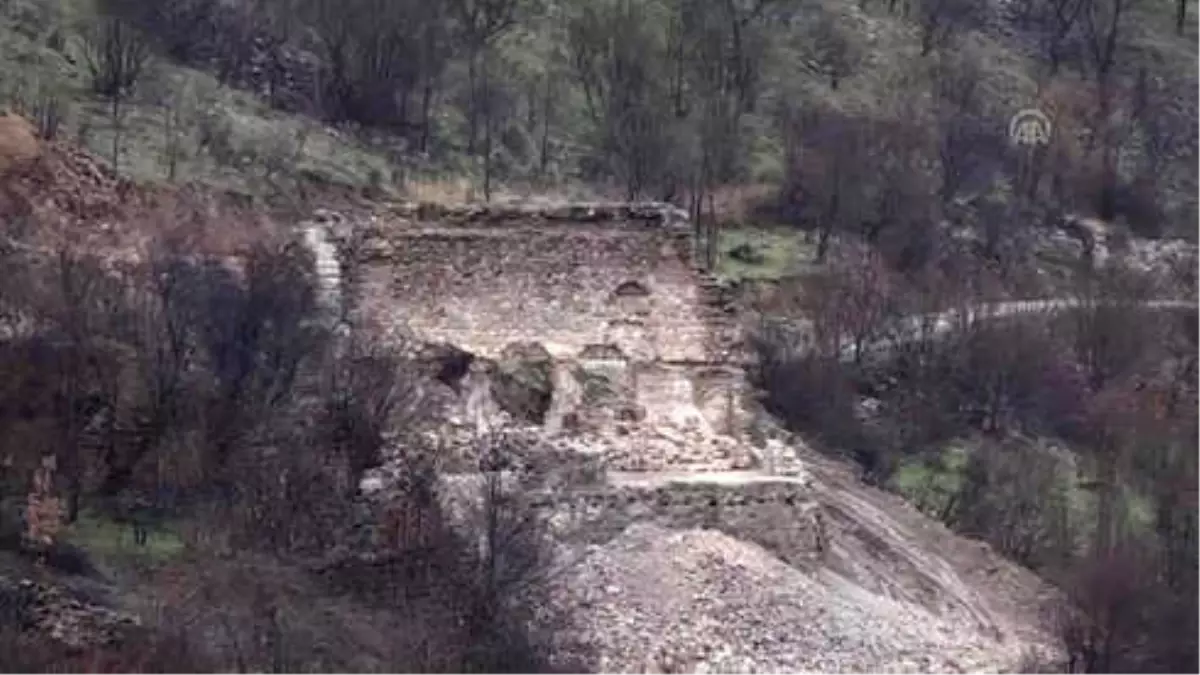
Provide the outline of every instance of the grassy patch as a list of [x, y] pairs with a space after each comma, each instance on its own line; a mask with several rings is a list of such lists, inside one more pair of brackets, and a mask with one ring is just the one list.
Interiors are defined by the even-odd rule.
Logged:
[[100, 564], [107, 566], [134, 564], [154, 566], [165, 564], [179, 557], [185, 551], [185, 542], [170, 522], [151, 523], [148, 527], [146, 542], [143, 546], [135, 543], [131, 524], [118, 522], [109, 517], [93, 512], [84, 512], [64, 533], [65, 541], [84, 550]]
[[[131, 101], [122, 116], [119, 162], [121, 172], [141, 181], [163, 181], [169, 179], [168, 114], [177, 114], [180, 121], [176, 181], [192, 181], [228, 190], [259, 194], [282, 189], [288, 180], [306, 176], [332, 184], [359, 187], [372, 185], [387, 193], [394, 190], [392, 168], [384, 156], [352, 136], [320, 125], [308, 118], [274, 111], [252, 96], [220, 85], [210, 74], [190, 69], [159, 63], [145, 88], [146, 95]], [[115, 127], [107, 103], [79, 91], [66, 130], [97, 155], [112, 162]], [[200, 137], [206, 134], [220, 141], [206, 149], [201, 148]], [[175, 93], [163, 94], [164, 103], [156, 100], [152, 90]]]
[[[386, 148], [325, 126], [308, 117], [278, 112], [252, 94], [224, 86], [206, 72], [179, 66], [160, 57], [153, 59], [118, 115], [120, 137], [115, 153], [120, 172], [138, 181], [155, 182], [168, 180], [171, 154], [175, 157], [175, 179], [253, 195], [287, 193], [290, 180], [300, 178], [353, 187], [371, 187], [386, 195], [400, 191]], [[113, 162], [116, 128], [110, 103], [93, 95], [79, 30], [95, 20], [87, 2], [66, 3], [55, 0], [16, 0], [0, 9], [0, 104], [32, 117], [52, 101], [62, 115], [57, 136], [78, 142], [104, 160]], [[200, 138], [208, 136], [209, 145], [202, 149]], [[168, 146], [178, 147], [178, 152], [168, 153]]]
[[920, 457], [907, 459], [901, 462], [891, 479], [892, 489], [901, 494], [920, 510], [935, 517], [944, 519], [957, 499], [962, 488], [969, 459], [969, 450], [960, 446], [950, 446], [934, 458]]
[[806, 242], [802, 232], [793, 229], [775, 228], [741, 227], [721, 229], [719, 237], [717, 271], [721, 277], [732, 279], [774, 280], [800, 273], [813, 264], [815, 246]]

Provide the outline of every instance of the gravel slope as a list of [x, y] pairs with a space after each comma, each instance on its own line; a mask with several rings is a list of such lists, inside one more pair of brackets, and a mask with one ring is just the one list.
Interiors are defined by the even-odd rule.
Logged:
[[711, 530], [674, 531], [639, 523], [604, 545], [590, 548], [582, 558], [556, 577], [553, 589], [554, 605], [570, 610], [576, 625], [561, 633], [558, 647], [564, 655], [591, 654], [591, 670], [602, 672], [945, 672], [992, 671], [1011, 664], [1009, 650], [972, 623], [940, 618], [915, 605], [877, 595], [827, 569], [806, 571], [787, 565], [762, 548]]

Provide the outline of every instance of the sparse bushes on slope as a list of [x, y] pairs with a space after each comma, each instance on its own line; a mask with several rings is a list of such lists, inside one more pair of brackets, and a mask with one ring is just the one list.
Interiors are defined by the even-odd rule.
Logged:
[[[255, 0], [251, 2], [105, 0], [101, 8], [136, 25], [172, 60], [214, 71], [224, 83], [249, 88], [288, 110], [305, 110], [337, 124], [386, 130], [371, 135], [394, 168], [439, 167], [486, 183], [485, 195], [502, 182], [581, 181], [633, 195], [672, 199], [699, 214], [708, 197], [730, 185], [769, 180], [780, 188], [784, 209], [775, 218], [794, 222], [792, 199], [800, 188], [805, 209], [834, 210], [821, 195], [850, 171], [874, 178], [851, 200], [885, 213], [834, 216], [838, 229], [866, 231], [904, 250], [902, 266], [920, 267], [929, 234], [916, 225], [941, 221], [943, 204], [994, 194], [1053, 212], [1076, 211], [1127, 220], [1137, 231], [1153, 234], [1190, 229], [1192, 200], [1195, 107], [1176, 94], [1187, 84], [1171, 69], [1178, 38], [1161, 33], [1148, 10], [1109, 0], [1024, 2], [1017, 8], [984, 8], [959, 0], [859, 3], [859, 8], [803, 7], [777, 0], [719, 3], [678, 0], [611, 2], [496, 0], [450, 3], [304, 0]], [[839, 112], [820, 121], [830, 135], [842, 137], [840, 117], [854, 120], [870, 141], [864, 150], [833, 154], [807, 147], [811, 159], [781, 158], [777, 148], [793, 144], [797, 102]], [[1020, 163], [1003, 138], [1014, 101], [1037, 89], [1036, 105], [1054, 116], [1053, 147]], [[880, 67], [881, 47], [921, 56], [912, 68]], [[990, 234], [1008, 238], [1015, 215], [989, 217]], [[797, 78], [802, 71], [814, 71], [819, 81]]]
[[[1194, 328], [1170, 314], [1137, 305], [1151, 290], [1126, 273], [1094, 272], [1081, 290], [1079, 306], [1048, 316], [981, 317], [963, 321], [942, 334], [906, 341], [882, 362], [837, 363], [825, 339], [803, 354], [785, 333], [760, 334], [760, 378], [769, 406], [789, 424], [856, 458], [870, 474], [925, 501], [922, 506], [964, 533], [981, 538], [1070, 591], [1069, 609], [1064, 610], [1063, 640], [1075, 666], [1094, 672], [1194, 669], [1195, 659], [1196, 514], [1195, 409], [1195, 380]], [[812, 284], [809, 307], [838, 307], [857, 296], [836, 285]], [[849, 341], [856, 324], [836, 321], [842, 314], [810, 311], [817, 337], [832, 331]], [[946, 444], [968, 438], [965, 462], [943, 463]], [[901, 302], [867, 323], [877, 336], [905, 303]], [[862, 264], [853, 268], [881, 296], [889, 287], [863, 273]], [[1033, 439], [1054, 438], [1073, 450], [1069, 456]]]
[[[435, 455], [412, 439], [420, 416], [415, 367], [367, 332], [338, 338], [317, 308], [311, 257], [301, 245], [269, 238], [232, 257], [204, 255], [184, 242], [155, 243], [143, 259], [122, 264], [99, 252], [64, 246], [56, 257], [31, 247], [6, 249], [0, 299], [10, 320], [0, 347], [0, 451], [5, 457], [6, 496], [23, 496], [43, 455], [57, 456], [62, 492], [69, 498], [71, 519], [82, 513], [117, 523], [108, 536], [127, 528], [129, 519], [148, 518], [180, 531], [183, 546], [149, 562], [156, 574], [133, 596], [162, 602], [142, 612], [152, 636], [82, 653], [87, 668], [280, 670], [481, 671], [540, 669], [540, 642], [517, 617], [521, 598], [544, 570], [545, 559], [514, 565], [541, 550], [536, 526], [519, 533], [494, 527], [486, 551], [442, 521], [433, 483]], [[382, 506], [364, 502], [357, 489], [364, 470], [382, 463], [385, 443], [408, 465], [411, 481], [398, 487], [394, 500], [422, 510], [421, 536], [387, 542]], [[379, 576], [397, 592], [388, 598], [330, 582], [328, 571], [341, 565], [357, 576]], [[483, 509], [485, 524], [523, 518], [520, 504], [499, 504], [499, 495]], [[37, 669], [66, 667], [57, 659], [8, 662]], [[421, 577], [406, 573], [414, 564], [427, 570]]]

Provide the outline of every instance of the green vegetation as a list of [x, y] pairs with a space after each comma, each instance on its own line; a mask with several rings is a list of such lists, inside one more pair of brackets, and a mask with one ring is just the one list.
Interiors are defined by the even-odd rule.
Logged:
[[80, 547], [96, 562], [107, 568], [119, 568], [129, 566], [160, 566], [179, 559], [185, 551], [185, 543], [179, 531], [180, 523], [158, 521], [148, 524], [145, 542], [138, 544], [134, 538], [134, 529], [130, 523], [120, 522], [102, 512], [86, 511], [64, 531], [63, 542]]
[[[291, 195], [297, 183], [348, 185], [374, 194], [456, 199], [539, 193], [667, 198], [729, 226], [778, 221], [824, 232], [866, 232], [872, 240], [920, 241], [906, 220], [964, 219], [948, 208], [958, 198], [971, 203], [965, 221], [1025, 221], [1029, 208], [1123, 219], [1139, 232], [1190, 234], [1195, 218], [1195, 108], [1189, 92], [1197, 70], [1186, 21], [1150, 2], [1117, 3], [1112, 23], [1073, 21], [1054, 27], [1055, 7], [1069, 0], [1034, 0], [1002, 10], [959, 0], [732, 0], [724, 4], [692, 0], [456, 0], [445, 2], [354, 0], [162, 0], [13, 0], [0, 9], [0, 100], [51, 123], [138, 179], [196, 181], [247, 194]], [[1010, 114], [1031, 105], [1054, 112], [1059, 132], [1041, 168], [1042, 182], [1022, 205], [1003, 138]], [[116, 17], [150, 46], [128, 89], [98, 90], [88, 55], [103, 41], [106, 17]], [[1099, 105], [1101, 93], [1118, 97], [1103, 104], [1121, 110], [1112, 148], [1084, 147], [1077, 142], [1099, 131], [1081, 110]], [[747, 185], [768, 186], [752, 198], [770, 214], [765, 220], [734, 204], [711, 205], [710, 196]], [[1104, 14], [1113, 0], [1083, 0]], [[1097, 88], [1098, 76], [1122, 83], [1118, 88]], [[980, 229], [1005, 231], [998, 222], [985, 222]], [[1086, 44], [1112, 46], [1093, 55]]]
[[902, 460], [890, 480], [893, 489], [907, 498], [914, 506], [936, 518], [945, 520], [954, 509], [966, 482], [966, 473], [968, 466], [970, 449], [956, 443], [943, 450], [941, 454], [930, 457], [919, 456]]
[[380, 189], [385, 193], [396, 193], [395, 174], [383, 148], [373, 148], [354, 135], [325, 126], [308, 116], [276, 110], [255, 95], [220, 83], [214, 74], [161, 58], [152, 58], [114, 121], [111, 102], [92, 92], [83, 36], [96, 14], [88, 3], [22, 0], [0, 7], [0, 105], [8, 105], [44, 124], [53, 124], [52, 136], [77, 142], [112, 163], [115, 137], [119, 171], [135, 180], [197, 182], [220, 190], [266, 196], [284, 194], [296, 180]]
[[719, 251], [716, 270], [719, 276], [730, 279], [776, 280], [803, 272], [812, 265], [815, 251], [801, 231], [779, 227], [757, 227], [747, 226], [722, 228], [719, 232]]

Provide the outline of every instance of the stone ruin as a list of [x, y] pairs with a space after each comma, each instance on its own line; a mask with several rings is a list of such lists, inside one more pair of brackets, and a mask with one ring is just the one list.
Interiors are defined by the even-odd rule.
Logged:
[[[534, 501], [594, 533], [646, 518], [681, 528], [708, 524], [768, 545], [789, 559], [819, 549], [807, 482], [788, 438], [759, 408], [744, 371], [751, 358], [733, 295], [702, 267], [691, 224], [678, 209], [660, 204], [587, 204], [556, 207], [400, 205], [355, 217], [323, 212], [304, 225], [305, 238], [316, 258], [321, 290], [333, 313], [351, 326], [370, 325], [417, 349], [449, 405], [439, 434], [464, 454], [450, 471], [467, 476], [477, 458], [467, 456], [481, 430], [510, 429], [531, 437], [544, 464], [590, 463], [603, 476], [585, 485], [548, 490]], [[375, 475], [371, 485], [386, 484], [386, 475]]]
[[[1003, 663], [1037, 636], [1042, 585], [1013, 571], [997, 586], [992, 575], [1008, 563], [911, 511], [900, 498], [860, 487], [857, 477], [808, 452], [762, 410], [745, 374], [753, 363], [737, 302], [700, 264], [690, 225], [668, 206], [619, 204], [554, 207], [442, 207], [405, 205], [354, 217], [322, 214], [304, 227], [332, 319], [393, 336], [429, 368], [422, 389], [439, 410], [430, 433], [438, 443], [440, 509], [426, 511], [394, 487], [408, 479], [401, 456], [366, 474], [360, 487], [391, 516], [388, 533], [366, 527], [367, 558], [405, 556], [431, 517], [440, 518], [487, 547], [481, 497], [497, 486], [523, 498], [554, 534], [554, 560], [570, 585], [577, 582], [586, 610], [600, 643], [623, 623], [594, 604], [599, 583], [633, 583], [579, 571], [574, 562], [596, 560], [602, 568], [618, 548], [673, 530], [736, 545], [756, 544], [797, 575], [763, 577], [763, 586], [823, 589], [821, 596], [798, 594], [789, 606], [805, 610], [806, 598], [821, 597], [800, 622], [820, 635], [818, 653], [846, 641], [838, 624], [857, 632], [869, 613], [876, 626], [867, 630], [873, 655], [880, 637], [915, 622], [882, 606], [853, 613], [888, 597], [928, 609], [957, 630], [943, 644], [963, 645], [983, 635], [1006, 635], [990, 658]], [[711, 561], [705, 558], [663, 573], [663, 585], [670, 586]], [[497, 467], [486, 461], [492, 443], [504, 443], [508, 461]], [[665, 623], [637, 623], [627, 635], [679, 623], [669, 606]], [[745, 619], [755, 625], [776, 608], [761, 605]], [[885, 651], [906, 652], [913, 639], [896, 637]], [[754, 650], [757, 627], [732, 640]], [[1011, 581], [1019, 578], [1024, 600], [1013, 604]], [[614, 569], [645, 575], [648, 569], [616, 562]], [[705, 591], [719, 596], [729, 588], [719, 586]], [[636, 601], [657, 602], [650, 592]], [[672, 638], [688, 641], [686, 629]]]

